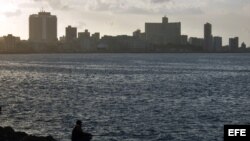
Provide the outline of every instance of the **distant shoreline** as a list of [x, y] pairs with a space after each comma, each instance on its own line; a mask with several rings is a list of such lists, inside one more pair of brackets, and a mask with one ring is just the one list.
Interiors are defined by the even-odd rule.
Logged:
[[157, 52], [108, 52], [110, 51], [103, 52], [93, 51], [90, 51], [86, 52], [0, 52], [0, 55], [6, 55], [10, 54], [8, 55], [21, 54], [198, 54], [196, 53], [203, 54], [249, 54], [250, 52], [250, 51], [246, 52], [176, 52], [178, 51], [174, 52], [175, 51], [171, 52], [159, 52], [161, 51]]

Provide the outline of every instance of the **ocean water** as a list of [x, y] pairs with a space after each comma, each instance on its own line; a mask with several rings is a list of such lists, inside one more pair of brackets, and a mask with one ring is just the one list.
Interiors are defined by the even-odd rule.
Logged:
[[33, 55], [0, 55], [0, 103], [2, 110], [0, 117], [0, 126], [12, 126], [17, 130], [36, 135], [51, 135], [60, 141], [69, 141], [75, 121], [80, 118], [83, 122], [83, 130], [99, 136], [94, 136], [93, 141], [223, 141], [223, 124], [250, 124], [250, 54], [35, 54]]

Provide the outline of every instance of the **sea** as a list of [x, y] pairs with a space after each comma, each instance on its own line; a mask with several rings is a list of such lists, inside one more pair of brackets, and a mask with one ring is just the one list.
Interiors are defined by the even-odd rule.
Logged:
[[250, 54], [243, 54], [184, 53], [128, 54], [109, 54], [20, 54], [0, 55], [0, 105], [2, 109], [0, 116], [0, 126], [11, 126], [17, 131], [22, 131], [33, 135], [44, 136], [50, 135], [59, 141], [70, 141], [73, 127], [78, 119], [83, 121], [83, 131], [93, 134], [93, 141], [223, 141], [224, 125], [230, 124], [250, 124]]

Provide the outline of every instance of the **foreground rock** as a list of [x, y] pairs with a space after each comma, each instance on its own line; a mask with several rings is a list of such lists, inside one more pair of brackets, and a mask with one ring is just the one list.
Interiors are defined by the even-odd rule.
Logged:
[[0, 125], [0, 141], [56, 141], [52, 136], [42, 137], [34, 136], [26, 134], [28, 133], [22, 132], [15, 132], [13, 128], [9, 127], [1, 127]]

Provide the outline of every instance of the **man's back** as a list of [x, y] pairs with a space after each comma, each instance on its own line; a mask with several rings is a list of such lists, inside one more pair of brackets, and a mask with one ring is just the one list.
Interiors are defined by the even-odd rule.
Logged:
[[72, 133], [72, 141], [90, 141], [92, 139], [92, 135], [88, 133], [84, 133], [81, 128], [81, 126], [77, 125], [76, 125], [73, 130]]

